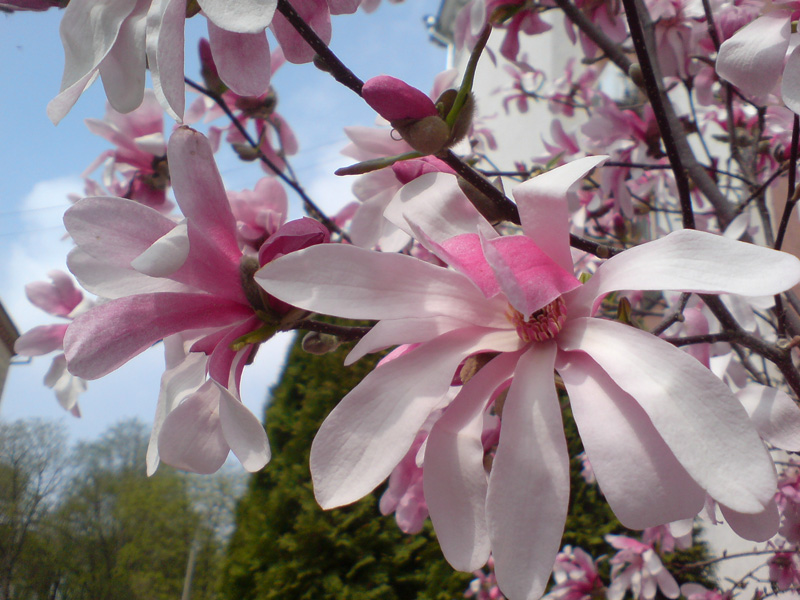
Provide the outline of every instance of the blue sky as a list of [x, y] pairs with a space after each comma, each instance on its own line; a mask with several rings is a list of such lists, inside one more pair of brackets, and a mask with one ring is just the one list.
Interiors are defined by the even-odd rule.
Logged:
[[[47, 102], [58, 92], [63, 66], [63, 52], [58, 34], [61, 11], [43, 13], [0, 14], [0, 76], [3, 92], [0, 96], [0, 175], [0, 257], [0, 298], [21, 332], [34, 326], [58, 321], [27, 303], [23, 288], [27, 282], [46, 279], [47, 270], [62, 269], [72, 242], [63, 239], [62, 213], [68, 205], [66, 194], [82, 192], [81, 172], [108, 146], [104, 140], [89, 133], [82, 120], [103, 117], [106, 102], [99, 82], [87, 91], [63, 121], [55, 128], [44, 113]], [[341, 128], [350, 125], [372, 125], [375, 114], [354, 94], [311, 65], [284, 65], [273, 81], [279, 97], [278, 110], [292, 126], [300, 142], [300, 155], [292, 161], [299, 179], [315, 201], [332, 211], [351, 201], [350, 182], [332, 176], [333, 170], [349, 161], [338, 152], [347, 142]], [[39, 417], [63, 420], [73, 439], [91, 439], [122, 418], [135, 416], [150, 423], [154, 411], [163, 359], [160, 348], [153, 348], [102, 380], [90, 382], [88, 392], [81, 397], [82, 419], [74, 419], [61, 410], [51, 392], [41, 384], [51, 359], [47, 356], [12, 366], [0, 406], [0, 419]], [[334, 17], [332, 48], [362, 80], [383, 73], [397, 76], [427, 92], [436, 74], [445, 68], [446, 51], [430, 42], [423, 18], [438, 12], [439, 0], [410, 0], [398, 5], [383, 3], [376, 13]], [[245, 403], [261, 417], [267, 388], [276, 380], [289, 339], [285, 337], [269, 341], [259, 352], [256, 362], [245, 373], [242, 393]], [[229, 189], [251, 187], [263, 174], [257, 165], [238, 162], [228, 151], [218, 156], [219, 167]], [[188, 21], [186, 75], [197, 79], [196, 40], [204, 34], [201, 18]], [[290, 191], [291, 218], [302, 216], [297, 199]]]

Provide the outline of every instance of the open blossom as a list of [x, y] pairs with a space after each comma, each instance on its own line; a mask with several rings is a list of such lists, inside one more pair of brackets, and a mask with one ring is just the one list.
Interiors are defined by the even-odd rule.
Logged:
[[573, 548], [566, 545], [563, 550], [557, 555], [555, 565], [553, 569], [553, 577], [555, 584], [544, 599], [549, 600], [591, 600], [595, 598], [603, 597], [605, 589], [603, 582], [597, 570], [596, 564], [592, 557], [580, 548]]
[[270, 457], [264, 428], [238, 397], [242, 369], [257, 346], [298, 311], [260, 293], [249, 277], [262, 264], [305, 245], [327, 241], [327, 230], [310, 220], [285, 224], [260, 247], [258, 257], [242, 255], [235, 220], [207, 139], [185, 126], [171, 136], [167, 151], [175, 198], [186, 220], [180, 224], [143, 205], [122, 198], [96, 197], [81, 200], [65, 213], [65, 224], [77, 247], [70, 254], [67, 264], [85, 288], [111, 299], [76, 319], [67, 331], [64, 344], [70, 372], [91, 380], [106, 375], [160, 340], [181, 333], [191, 344], [184, 360], [167, 360], [167, 367], [199, 371], [202, 377], [198, 386], [178, 387], [183, 400], [166, 402], [159, 440], [159, 457], [173, 466], [200, 472], [212, 472], [220, 468], [231, 449], [248, 470], [261, 469]]
[[[85, 299], [80, 290], [76, 289], [70, 276], [62, 271], [55, 270], [48, 272], [51, 282], [39, 281], [26, 285], [26, 294], [31, 303], [51, 315], [70, 320], [89, 309], [93, 304], [92, 300]], [[65, 355], [61, 352], [54, 357], [51, 367], [45, 375], [44, 384], [53, 389], [60, 405], [76, 417], [80, 416], [78, 397], [86, 388], [86, 381], [67, 372]], [[63, 342], [68, 323], [38, 326], [21, 335], [16, 341], [14, 348], [16, 353], [23, 356], [37, 356], [63, 349]]]
[[769, 572], [769, 578], [779, 590], [786, 590], [800, 586], [800, 557], [796, 551], [789, 550], [784, 552], [777, 552], [768, 560]]
[[[300, 308], [342, 317], [380, 321], [355, 347], [347, 361], [382, 348], [413, 343], [403, 355], [378, 367], [340, 402], [320, 428], [312, 446], [311, 467], [316, 497], [324, 509], [348, 504], [370, 492], [386, 478], [405, 455], [431, 412], [445, 408], [427, 440], [423, 463], [425, 497], [445, 558], [459, 570], [472, 571], [484, 564], [492, 551], [501, 588], [510, 599], [541, 597], [560, 545], [569, 497], [569, 460], [553, 373], [556, 369], [564, 382], [583, 444], [605, 497], [624, 526], [639, 529], [694, 517], [703, 507], [707, 493], [731, 513], [758, 516], [770, 509], [776, 485], [774, 466], [742, 406], [726, 385], [694, 359], [670, 344], [634, 327], [593, 316], [604, 295], [615, 290], [669, 290], [756, 295], [779, 293], [800, 281], [800, 261], [789, 255], [688, 229], [628, 250], [604, 262], [585, 285], [573, 276], [566, 197], [569, 188], [602, 160], [590, 156], [523, 183], [514, 191], [525, 235], [499, 236], [458, 191], [454, 176], [428, 173], [404, 187], [386, 210], [385, 216], [411, 233], [451, 268], [442, 268], [407, 256], [372, 252], [351, 246], [307, 249], [264, 266], [254, 278], [269, 293]], [[483, 424], [493, 393], [512, 380], [503, 406], [499, 443], [488, 475], [484, 467]], [[449, 402], [450, 386], [467, 358], [483, 356], [485, 364]]]
[[[259, 149], [268, 160], [281, 172], [286, 168], [284, 157], [296, 154], [299, 148], [298, 142], [289, 124], [277, 111], [278, 97], [271, 84], [261, 93], [246, 95], [237, 93], [231, 89], [222, 81], [208, 40], [200, 39], [199, 52], [203, 77], [206, 87], [213, 92], [219, 94], [235, 116], [239, 124], [246, 129], [253, 122], [255, 130], [255, 139], [259, 140]], [[206, 95], [200, 95], [189, 107], [184, 122], [189, 125], [202, 119], [207, 123], [224, 116], [227, 125], [221, 128], [210, 127], [209, 136], [219, 136], [226, 131], [225, 140], [231, 144], [243, 160], [255, 160], [256, 154], [240, 131], [227, 116], [219, 103]], [[286, 62], [282, 48], [277, 48], [271, 55], [268, 67], [271, 79], [282, 65]], [[274, 171], [261, 161], [262, 168], [270, 174]]]
[[169, 174], [166, 159], [166, 144], [163, 132], [163, 112], [153, 92], [146, 90], [141, 106], [127, 114], [120, 113], [109, 105], [104, 119], [86, 119], [86, 124], [91, 132], [104, 138], [116, 146], [113, 150], [105, 150], [84, 172], [84, 177], [96, 169], [99, 165], [103, 165], [102, 185], [120, 197], [129, 198], [166, 213], [172, 209], [172, 205], [166, 199], [166, 191], [169, 185]]
[[609, 561], [613, 565], [611, 575], [611, 584], [608, 590], [608, 600], [622, 600], [627, 589], [631, 589], [631, 594], [635, 600], [654, 600], [659, 589], [666, 598], [677, 598], [680, 594], [679, 586], [673, 577], [666, 569], [652, 546], [624, 536], [616, 535], [607, 535], [606, 540], [619, 552]]

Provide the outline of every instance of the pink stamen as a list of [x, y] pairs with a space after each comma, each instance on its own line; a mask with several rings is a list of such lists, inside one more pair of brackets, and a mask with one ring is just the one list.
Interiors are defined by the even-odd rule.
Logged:
[[520, 338], [527, 342], [534, 341], [539, 342], [554, 338], [561, 329], [566, 319], [566, 305], [562, 298], [558, 298], [546, 306], [530, 315], [527, 319], [517, 310], [509, 306], [509, 310], [505, 315], [514, 326]]

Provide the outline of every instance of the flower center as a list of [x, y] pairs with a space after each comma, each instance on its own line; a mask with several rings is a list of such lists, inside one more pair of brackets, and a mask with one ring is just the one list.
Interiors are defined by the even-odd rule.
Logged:
[[526, 318], [518, 311], [510, 306], [506, 316], [515, 328], [520, 338], [527, 342], [534, 341], [539, 342], [554, 338], [562, 328], [566, 318], [566, 305], [562, 297], [558, 298]]

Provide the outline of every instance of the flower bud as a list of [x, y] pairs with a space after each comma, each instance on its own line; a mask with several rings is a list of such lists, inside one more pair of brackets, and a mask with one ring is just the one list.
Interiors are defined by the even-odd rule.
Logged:
[[[461, 108], [455, 121], [451, 129], [447, 145], [449, 147], [461, 141], [468, 133], [471, 126], [474, 113], [475, 103], [473, 94], [469, 93], [464, 104]], [[454, 89], [448, 89], [442, 93], [436, 101], [436, 105], [442, 118], [446, 118], [451, 110], [458, 94], [458, 91]]]
[[246, 143], [233, 143], [231, 146], [234, 151], [242, 161], [251, 162], [259, 159], [259, 149], [253, 147]]
[[406, 124], [395, 122], [391, 123], [408, 144], [415, 150], [426, 155], [434, 154], [444, 149], [447, 145], [450, 138], [450, 129], [447, 124], [440, 116], [429, 116]]

